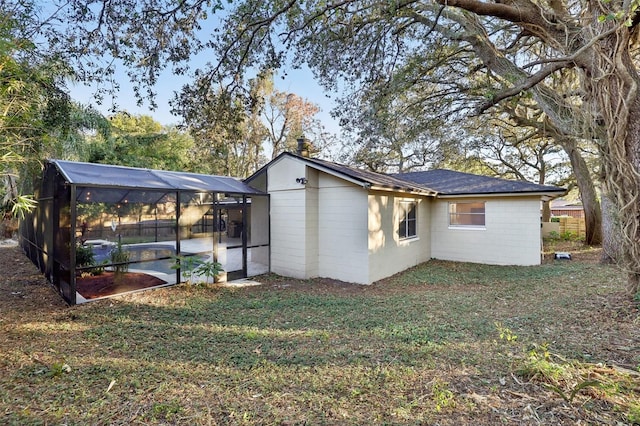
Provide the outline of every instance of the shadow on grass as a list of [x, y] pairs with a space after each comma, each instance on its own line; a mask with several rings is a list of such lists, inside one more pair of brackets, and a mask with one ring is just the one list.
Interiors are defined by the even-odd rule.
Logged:
[[500, 322], [521, 334], [538, 335], [547, 322], [562, 321], [579, 298], [590, 298], [601, 282], [591, 284], [582, 278], [595, 274], [588, 266], [565, 263], [530, 268], [459, 264], [447, 262], [431, 262], [381, 284], [388, 287], [347, 295], [309, 292], [300, 287], [224, 290], [216, 288], [185, 289], [180, 287], [162, 290], [172, 298], [165, 304], [136, 303], [125, 299], [88, 306], [76, 314], [86, 330], [83, 336], [90, 344], [116, 357], [128, 357], [145, 361], [166, 361], [228, 364], [240, 368], [249, 368], [266, 359], [278, 365], [299, 365], [303, 366], [396, 363], [411, 365], [422, 362], [435, 355], [454, 360], [459, 358], [458, 353], [465, 344], [490, 344], [496, 336], [495, 322]]
[[[150, 423], [212, 424], [221, 419], [236, 424], [246, 416], [254, 416], [244, 423], [252, 424], [338, 424], [348, 414], [352, 423], [475, 424], [481, 414], [488, 424], [497, 424], [516, 410], [513, 425], [523, 419], [533, 399], [522, 392], [534, 392], [536, 404], [547, 407], [549, 425], [564, 408], [562, 399], [550, 400], [548, 391], [512, 378], [514, 356], [524, 355], [528, 342], [553, 342], [553, 349], [567, 358], [586, 353], [593, 359], [611, 359], [611, 353], [633, 361], [634, 353], [612, 353], [610, 341], [637, 336], [637, 327], [612, 317], [606, 298], [623, 287], [615, 269], [575, 263], [557, 263], [532, 268], [498, 267], [442, 262], [431, 262], [372, 286], [355, 288], [319, 280], [299, 281], [267, 276], [262, 287], [235, 289], [180, 286], [90, 303], [15, 323], [0, 340], [4, 353], [0, 360], [0, 371], [6, 372], [0, 386], [0, 406], [14, 424], [61, 423], [107, 424]], [[505, 344], [498, 332], [507, 330], [519, 338]], [[442, 413], [449, 413], [451, 422], [440, 422]], [[608, 411], [600, 409], [592, 419]]]
[[424, 302], [418, 300], [413, 304], [406, 301], [352, 298], [347, 301], [319, 296], [293, 297], [286, 300], [271, 296], [258, 300], [228, 295], [213, 303], [197, 297], [193, 302], [198, 306], [162, 307], [125, 303], [118, 303], [99, 314], [96, 309], [88, 316], [80, 315], [85, 329], [84, 336], [90, 347], [98, 347], [112, 357], [133, 358], [142, 361], [160, 361], [210, 363], [216, 365], [228, 364], [238, 368], [250, 368], [265, 360], [281, 365], [297, 365], [304, 366], [394, 363], [416, 364], [421, 362], [448, 341], [459, 341], [468, 332], [478, 339], [477, 330], [481, 330], [488, 337], [491, 332], [490, 322], [479, 318], [472, 324], [446, 324], [416, 310], [424, 308]]

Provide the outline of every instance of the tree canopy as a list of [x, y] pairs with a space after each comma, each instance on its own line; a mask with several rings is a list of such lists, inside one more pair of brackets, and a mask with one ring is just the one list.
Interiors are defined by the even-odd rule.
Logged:
[[27, 2], [17, 4], [7, 3], [0, 11], [0, 152], [0, 175], [3, 183], [0, 193], [3, 201], [0, 207], [12, 210], [16, 213], [33, 205], [33, 201], [26, 195], [31, 188], [24, 188], [40, 171], [41, 161], [46, 158], [56, 158], [79, 159], [83, 154], [83, 146], [80, 142], [79, 133], [85, 129], [106, 129], [103, 117], [94, 110], [71, 101], [63, 84], [70, 72], [66, 64], [46, 51], [41, 51], [35, 42], [35, 33], [39, 27], [30, 17], [33, 11]]
[[172, 126], [163, 126], [151, 117], [144, 115], [132, 115], [125, 112], [120, 112], [109, 117], [110, 132], [106, 135], [96, 135], [87, 139], [89, 153], [87, 161], [136, 167], [169, 170], [188, 170], [193, 171], [193, 140], [187, 133]]

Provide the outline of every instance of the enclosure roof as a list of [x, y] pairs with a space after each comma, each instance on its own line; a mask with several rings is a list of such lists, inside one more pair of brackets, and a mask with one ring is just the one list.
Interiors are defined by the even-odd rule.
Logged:
[[440, 196], [468, 195], [511, 194], [531, 195], [546, 194], [557, 196], [566, 192], [565, 188], [547, 185], [542, 185], [524, 181], [512, 180], [490, 177], [443, 169], [404, 173], [394, 175], [398, 178], [424, 185], [436, 190]]
[[68, 183], [83, 186], [115, 188], [124, 188], [166, 191], [202, 191], [224, 193], [254, 195], [267, 195], [263, 192], [255, 189], [235, 178], [230, 177], [171, 171], [166, 171], [119, 166], [58, 160], [49, 160], [60, 172]]

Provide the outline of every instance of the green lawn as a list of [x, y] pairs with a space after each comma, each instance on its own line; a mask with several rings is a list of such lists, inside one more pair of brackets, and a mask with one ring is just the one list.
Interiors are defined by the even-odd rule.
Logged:
[[[586, 261], [553, 261], [538, 267], [501, 267], [433, 261], [369, 287], [320, 280], [298, 281], [275, 276], [260, 277], [261, 286], [235, 289], [199, 286], [177, 286], [67, 308], [33, 271], [26, 279], [14, 274], [1, 282], [0, 315], [0, 424], [555, 424], [640, 422], [640, 319], [632, 303], [623, 297], [624, 277], [617, 269]], [[0, 257], [10, 249], [0, 248]]]

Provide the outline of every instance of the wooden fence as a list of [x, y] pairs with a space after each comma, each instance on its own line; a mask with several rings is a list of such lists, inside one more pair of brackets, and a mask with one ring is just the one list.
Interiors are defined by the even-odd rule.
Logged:
[[557, 217], [560, 225], [559, 230], [559, 234], [562, 235], [566, 233], [571, 233], [576, 235], [580, 238], [584, 238], [586, 233], [585, 220], [584, 218], [579, 218], [567, 216]]

